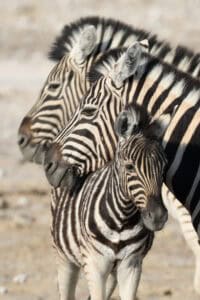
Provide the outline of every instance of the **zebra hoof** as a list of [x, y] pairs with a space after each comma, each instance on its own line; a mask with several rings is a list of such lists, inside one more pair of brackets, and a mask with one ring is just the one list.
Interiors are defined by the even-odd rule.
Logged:
[[91, 300], [91, 299], [90, 295], [87, 299], [87, 300]]

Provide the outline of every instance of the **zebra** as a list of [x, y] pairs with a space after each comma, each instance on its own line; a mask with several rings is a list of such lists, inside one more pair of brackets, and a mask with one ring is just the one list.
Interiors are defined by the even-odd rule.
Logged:
[[149, 43], [150, 52], [166, 61], [175, 65], [182, 70], [191, 74], [196, 77], [200, 77], [200, 53], [195, 54], [191, 51], [181, 46], [174, 49], [166, 42], [158, 40], [156, 35], [115, 20], [96, 17], [86, 17], [64, 27], [62, 33], [56, 39], [49, 54], [50, 58], [57, 62], [48, 76], [37, 101], [24, 118], [21, 123], [18, 134], [18, 144], [23, 155], [26, 159], [41, 164], [44, 158], [44, 154], [48, 146], [68, 123], [75, 112], [82, 98], [91, 86], [87, 76], [93, 65], [102, 54], [108, 50], [118, 47], [127, 47], [135, 41], [138, 40], [148, 39]]
[[[54, 141], [46, 154], [45, 165], [46, 175], [51, 185], [58, 186], [68, 186], [69, 182], [75, 185], [77, 179], [100, 168], [113, 158], [116, 147], [117, 139], [114, 129], [114, 122], [118, 113], [129, 103], [134, 102], [144, 106], [155, 117], [164, 112], [172, 114], [173, 117], [166, 131], [163, 141], [168, 160], [168, 166], [165, 181], [167, 186], [189, 211], [192, 217], [192, 221], [195, 229], [199, 235], [200, 230], [199, 221], [198, 197], [199, 181], [199, 143], [200, 139], [199, 112], [199, 101], [200, 97], [199, 81], [152, 56], [142, 51], [142, 45], [137, 42], [126, 50], [111, 50], [111, 54], [105, 54], [95, 66], [91, 72], [91, 78], [94, 82], [68, 125]], [[189, 171], [191, 177], [187, 178]]]
[[[199, 60], [200, 62], [200, 55], [180, 46], [173, 50], [168, 43], [158, 40], [156, 36], [144, 31], [114, 20], [95, 17], [81, 19], [64, 28], [62, 34], [57, 38], [53, 47], [50, 53], [51, 58], [58, 62], [49, 75], [41, 92], [39, 99], [23, 120], [19, 130], [19, 138], [18, 142], [24, 156], [29, 160], [33, 160], [38, 163], [43, 162], [43, 155], [48, 145], [57, 135], [67, 123], [73, 114], [82, 97], [89, 88], [90, 83], [87, 79], [87, 73], [102, 53], [111, 48], [128, 45], [135, 40], [144, 38], [148, 38], [151, 52], [181, 69], [192, 74], [194, 76], [199, 77], [200, 73]], [[85, 63], [78, 64], [74, 58], [78, 55], [80, 61], [80, 51], [78, 51], [79, 46], [85, 44], [84, 39], [88, 41], [87, 50], [91, 51], [91, 40], [96, 42], [95, 48], [90, 55], [85, 57]], [[94, 30], [91, 25], [94, 27], [98, 37], [94, 37]], [[53, 191], [58, 195], [59, 191]]]
[[60, 299], [74, 299], [79, 270], [83, 268], [88, 284], [91, 300], [99, 300], [108, 299], [114, 286], [106, 286], [109, 273], [119, 284], [119, 293], [122, 300], [134, 300], [141, 272], [142, 260], [151, 247], [155, 231], [162, 229], [167, 219], [167, 211], [162, 201], [161, 194], [162, 181], [166, 162], [166, 158], [160, 141], [163, 133], [170, 120], [170, 116], [166, 114], [157, 119], [152, 120], [141, 107], [130, 105], [117, 118], [115, 129], [120, 138], [117, 147], [115, 158], [107, 165], [89, 176], [77, 190], [63, 189], [61, 196], [54, 200], [52, 207], [53, 222], [52, 227], [52, 233], [57, 253]]

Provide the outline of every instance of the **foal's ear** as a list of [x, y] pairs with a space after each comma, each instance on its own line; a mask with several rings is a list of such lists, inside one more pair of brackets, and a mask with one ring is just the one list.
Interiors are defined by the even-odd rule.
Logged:
[[71, 54], [74, 58], [77, 64], [80, 64], [85, 61], [87, 57], [91, 54], [94, 49], [96, 45], [97, 35], [95, 27], [92, 25], [87, 25], [89, 26], [85, 26], [85, 27], [80, 34], [79, 38], [71, 52]]
[[167, 128], [171, 120], [172, 116], [173, 115], [167, 114], [163, 114], [160, 116], [151, 123], [145, 131], [145, 135], [152, 138], [159, 139], [157, 140], [162, 139]]
[[125, 139], [131, 136], [136, 129], [139, 123], [139, 117], [136, 111], [137, 110], [132, 109], [130, 110], [125, 110], [120, 113], [116, 121], [115, 126], [115, 130], [118, 137]]
[[146, 61], [142, 55], [142, 53], [147, 52], [149, 48], [148, 40], [144, 40], [139, 42], [138, 41], [133, 44], [126, 51], [118, 60], [115, 64], [113, 68], [110, 72], [110, 76], [117, 87], [121, 87], [122, 86], [124, 81], [134, 74], [138, 76], [141, 76], [144, 71], [144, 67]]

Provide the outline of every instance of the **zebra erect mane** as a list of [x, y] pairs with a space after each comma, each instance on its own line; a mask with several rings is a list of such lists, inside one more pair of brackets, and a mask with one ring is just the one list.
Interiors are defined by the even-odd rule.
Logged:
[[[112, 49], [103, 54], [91, 68], [87, 75], [88, 79], [92, 85], [93, 83], [101, 77], [106, 77], [110, 72], [116, 62], [127, 49], [128, 48], [115, 48], [117, 49]], [[162, 68], [166, 75], [169, 74], [173, 74], [176, 82], [184, 80], [184, 86], [187, 87], [191, 86], [195, 89], [199, 90], [199, 80], [193, 77], [189, 74], [182, 71], [178, 69], [174, 66], [165, 62], [158, 58], [148, 53], [143, 53], [144, 57], [147, 59], [146, 70], [148, 73], [148, 68], [153, 68], [151, 67], [157, 66]], [[179, 46], [176, 49], [176, 59], [178, 60], [183, 54], [183, 48]], [[200, 59], [198, 53], [194, 58]], [[131, 76], [130, 81], [131, 79], [133, 76]]]
[[[81, 18], [76, 21], [64, 26], [61, 33], [56, 37], [51, 47], [48, 55], [51, 60], [58, 61], [67, 53], [70, 52], [75, 44], [80, 33], [86, 25], [92, 25], [96, 28], [97, 34], [97, 43], [96, 47], [95, 54], [109, 50], [111, 48], [115, 48], [116, 46], [111, 45], [114, 39], [118, 39], [117, 47], [124, 46], [126, 44], [128, 47], [133, 41], [130, 36], [134, 37], [134, 40], [139, 40], [148, 39], [150, 49], [156, 44], [158, 48], [162, 45], [160, 56], [164, 56], [172, 49], [168, 42], [163, 41], [157, 39], [157, 35], [147, 31], [140, 28], [136, 28], [130, 25], [114, 19], [94, 16], [87, 17]], [[195, 68], [195, 64], [200, 63], [200, 53], [195, 53], [191, 50], [181, 45], [176, 48], [176, 54], [173, 63], [177, 64], [176, 63], [185, 57], [191, 58], [193, 57], [191, 68]]]
[[[62, 57], [72, 49], [74, 45], [77, 40], [77, 37], [86, 25], [92, 25], [96, 28], [97, 34], [97, 49], [96, 53], [108, 50], [114, 35], [117, 33], [120, 35], [120, 32], [123, 33], [123, 38], [121, 42], [123, 44], [129, 38], [131, 34], [137, 36], [141, 40], [148, 38], [149, 43], [153, 45], [156, 41], [159, 44], [157, 40], [157, 36], [152, 34], [151, 33], [141, 29], [133, 27], [120, 21], [110, 18], [106, 18], [94, 16], [89, 17], [85, 17], [78, 20], [68, 25], [65, 25], [60, 35], [57, 36], [48, 54], [49, 58], [55, 61], [59, 61]], [[167, 43], [165, 47], [168, 47]]]
[[113, 67], [116, 62], [126, 50], [126, 48], [115, 48], [117, 49], [112, 49], [103, 54], [100, 59], [98, 59], [96, 63], [92, 65], [90, 70], [87, 75], [87, 78], [91, 84], [93, 83], [101, 77], [104, 76], [106, 77], [109, 73], [110, 71]]

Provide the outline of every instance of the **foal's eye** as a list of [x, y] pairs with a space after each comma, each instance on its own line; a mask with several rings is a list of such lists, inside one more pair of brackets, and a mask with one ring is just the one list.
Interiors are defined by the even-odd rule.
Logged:
[[50, 91], [51, 90], [53, 91], [56, 90], [58, 87], [59, 89], [60, 84], [58, 83], [50, 83], [48, 87]]
[[126, 170], [130, 172], [135, 170], [134, 165], [129, 163], [130, 164], [126, 164]]

